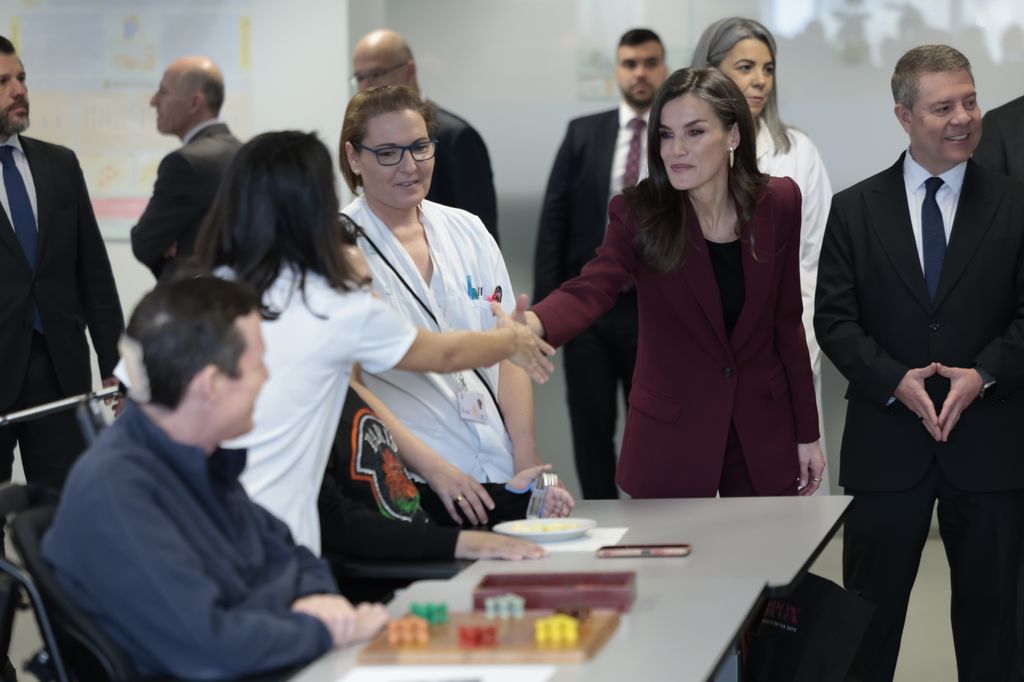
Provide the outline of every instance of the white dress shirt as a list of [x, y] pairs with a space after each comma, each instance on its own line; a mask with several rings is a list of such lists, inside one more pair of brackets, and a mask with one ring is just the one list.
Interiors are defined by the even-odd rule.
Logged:
[[[925, 182], [933, 175], [914, 160], [909, 148], [904, 159], [903, 172], [911, 223], [920, 263], [924, 272], [922, 214], [922, 208], [926, 193]], [[943, 184], [936, 193], [936, 201], [942, 215], [944, 231], [948, 245], [966, 169], [966, 161], [955, 166], [939, 176], [943, 180]]]
[[[13, 156], [15, 164], [24, 182], [29, 198], [38, 230], [38, 214], [36, 193], [33, 179], [27, 158], [22, 148], [18, 135], [11, 135], [2, 146], [10, 146], [14, 148]], [[3, 169], [0, 165], [0, 202], [13, 230], [13, 220], [6, 188], [6, 183], [3, 177]]]
[[[636, 118], [640, 118], [649, 124], [649, 111], [639, 115], [625, 102], [620, 102], [619, 111], [619, 127], [615, 145], [613, 158], [609, 198], [621, 193], [623, 180], [626, 168], [629, 149], [634, 132], [628, 123]], [[641, 135], [640, 162], [638, 172], [637, 183], [648, 176], [647, 151], [647, 132], [646, 125]]]

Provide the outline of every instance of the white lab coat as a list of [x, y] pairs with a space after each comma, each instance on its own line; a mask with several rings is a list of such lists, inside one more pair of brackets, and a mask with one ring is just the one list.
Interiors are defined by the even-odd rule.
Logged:
[[[359, 196], [343, 212], [364, 229], [370, 239], [437, 318], [435, 322], [364, 237], [357, 240], [373, 272], [373, 291], [415, 326], [439, 332], [454, 330], [485, 331], [495, 325], [488, 299], [500, 285], [504, 309], [512, 313], [516, 300], [500, 250], [477, 216], [462, 210], [423, 200], [419, 208], [433, 263], [432, 283], [426, 283], [404, 248]], [[364, 373], [364, 384], [378, 396], [415, 435], [460, 470], [482, 482], [506, 482], [514, 473], [512, 444], [488, 391], [471, 370], [447, 374], [391, 371]], [[468, 392], [482, 399], [486, 421], [481, 423], [464, 419], [460, 413], [459, 392]], [[479, 369], [497, 397], [499, 388], [498, 365]], [[476, 289], [478, 298], [471, 298], [470, 288]]]
[[[800, 272], [803, 313], [802, 317], [814, 378], [822, 449], [825, 444], [821, 389], [821, 351], [814, 332], [813, 320], [818, 261], [833, 193], [826, 169], [817, 148], [806, 134], [794, 128], [786, 129], [791, 145], [789, 152], [779, 153], [766, 126], [760, 126], [756, 140], [756, 151], [759, 170], [772, 176], [792, 178], [800, 188], [802, 195], [802, 213], [800, 263]], [[829, 494], [829, 482], [827, 476], [822, 481], [819, 494]]]

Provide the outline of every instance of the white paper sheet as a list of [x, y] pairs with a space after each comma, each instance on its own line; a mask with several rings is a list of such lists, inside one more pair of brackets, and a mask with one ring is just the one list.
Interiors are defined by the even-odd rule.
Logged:
[[430, 665], [426, 666], [404, 665], [400, 666], [362, 666], [354, 669], [341, 678], [338, 682], [547, 682], [554, 674], [556, 667], [549, 665], [517, 666], [513, 665], [471, 666]]
[[598, 527], [588, 531], [585, 536], [572, 540], [558, 542], [542, 543], [542, 546], [550, 552], [594, 552], [602, 546], [617, 544], [628, 530], [628, 527]]

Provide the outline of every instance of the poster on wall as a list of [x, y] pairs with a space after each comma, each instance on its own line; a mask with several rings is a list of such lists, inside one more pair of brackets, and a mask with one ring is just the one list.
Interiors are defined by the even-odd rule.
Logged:
[[167, 65], [180, 56], [198, 54], [209, 56], [224, 72], [227, 95], [221, 116], [241, 139], [248, 138], [251, 125], [250, 68], [250, 3], [246, 0], [211, 3], [185, 2], [178, 3], [44, 0], [21, 0], [0, 14], [0, 33], [13, 41], [25, 67], [31, 107], [31, 125], [27, 135], [70, 147], [79, 158], [101, 230], [107, 240], [125, 239], [147, 204], [161, 158], [180, 144], [178, 138], [157, 132], [155, 111], [149, 104]]

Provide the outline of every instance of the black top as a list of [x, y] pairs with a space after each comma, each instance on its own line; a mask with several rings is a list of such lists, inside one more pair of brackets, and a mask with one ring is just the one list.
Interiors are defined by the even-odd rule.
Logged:
[[[390, 431], [362, 399], [349, 389], [318, 499], [323, 553], [365, 560], [446, 560], [454, 558], [459, 531], [444, 506], [439, 496], [425, 484], [414, 484], [409, 477]], [[495, 509], [488, 512], [488, 525], [525, 517], [531, 494], [509, 491], [504, 483], [484, 483], [484, 487], [496, 505]]]
[[724, 319], [727, 335], [731, 334], [742, 309], [745, 299], [745, 284], [741, 254], [741, 241], [739, 239], [726, 243], [719, 243], [705, 240], [721, 298]]

